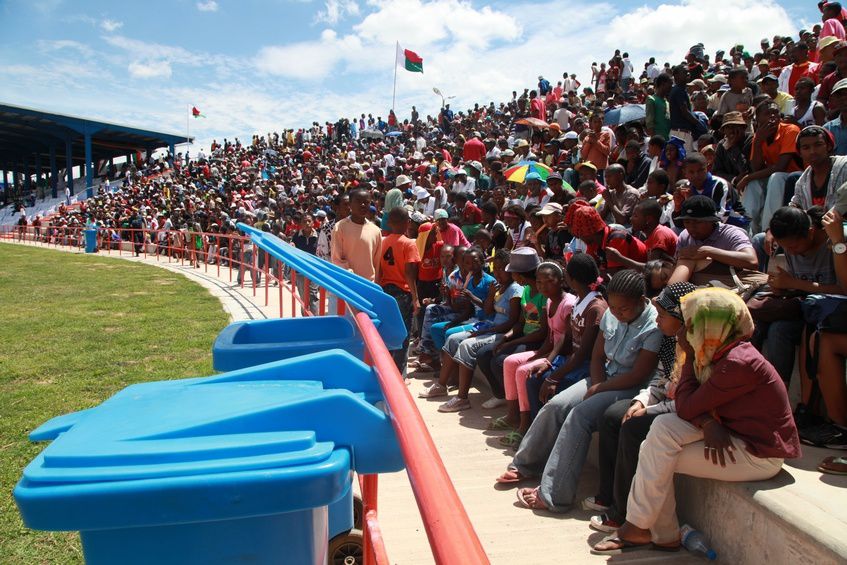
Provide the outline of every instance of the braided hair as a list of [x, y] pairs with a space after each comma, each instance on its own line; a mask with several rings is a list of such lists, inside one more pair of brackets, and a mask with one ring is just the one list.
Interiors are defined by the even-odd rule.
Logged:
[[608, 286], [608, 294], [617, 294], [631, 298], [636, 299], [645, 297], [646, 291], [646, 284], [643, 274], [633, 269], [627, 269], [618, 272], [613, 276]]
[[599, 269], [593, 257], [586, 253], [577, 253], [567, 262], [567, 274], [573, 280], [588, 287], [596, 283], [600, 277]]

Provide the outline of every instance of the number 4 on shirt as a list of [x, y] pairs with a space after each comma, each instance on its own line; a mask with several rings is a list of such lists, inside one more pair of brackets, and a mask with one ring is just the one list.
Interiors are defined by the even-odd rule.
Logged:
[[382, 258], [385, 261], [390, 265], [393, 266], [395, 265], [394, 252], [393, 247], [389, 247], [385, 253], [384, 254]]

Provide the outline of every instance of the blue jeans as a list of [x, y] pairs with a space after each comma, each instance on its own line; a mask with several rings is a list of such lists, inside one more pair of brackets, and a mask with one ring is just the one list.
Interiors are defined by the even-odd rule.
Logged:
[[[556, 369], [564, 364], [567, 360], [566, 356], [557, 356], [553, 364], [553, 368], [543, 373], [537, 374], [528, 378], [526, 382], [526, 387], [529, 397], [531, 418], [534, 419], [540, 410], [542, 405], [539, 399], [539, 394], [545, 379]], [[572, 371], [568, 373], [560, 380], [556, 389], [556, 394], [567, 388], [573, 384], [589, 376], [590, 370], [590, 360], [586, 360]]]
[[440, 348], [436, 349], [432, 335], [432, 329], [433, 325], [439, 322], [450, 321], [456, 318], [458, 314], [452, 310], [449, 306], [441, 304], [427, 305], [421, 329], [421, 334], [420, 351], [431, 355], [436, 353]]
[[452, 335], [461, 332], [466, 332], [473, 331], [474, 325], [473, 323], [466, 323], [450, 328], [447, 327], [452, 321], [444, 321], [433, 324], [430, 329], [432, 341], [434, 345], [435, 351], [439, 351], [443, 350], [447, 339]]
[[516, 454], [512, 464], [521, 474], [531, 477], [541, 476], [539, 496], [549, 510], [556, 512], [565, 512], [570, 510], [575, 500], [579, 476], [587, 455], [592, 435], [606, 409], [619, 400], [635, 396], [640, 388], [599, 392], [586, 399], [582, 399], [590, 385], [590, 377], [575, 383], [551, 399], [539, 412], [529, 429]]

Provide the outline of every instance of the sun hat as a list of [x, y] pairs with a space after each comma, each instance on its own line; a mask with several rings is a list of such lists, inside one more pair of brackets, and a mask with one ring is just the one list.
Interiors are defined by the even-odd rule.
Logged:
[[543, 216], [549, 215], [554, 213], [563, 214], [563, 209], [561, 205], [557, 203], [550, 202], [550, 203], [545, 204], [537, 214]]
[[396, 179], [395, 183], [395, 187], [399, 187], [407, 184], [411, 184], [413, 182], [412, 181], [408, 176], [404, 175], [399, 175]]
[[731, 111], [725, 113], [722, 121], [721, 128], [732, 125], [736, 125], [747, 126], [747, 124], [743, 118], [741, 112], [735, 111]]
[[505, 269], [508, 272], [524, 273], [534, 271], [541, 264], [541, 260], [538, 255], [535, 249], [530, 247], [522, 247], [511, 251], [509, 262]]

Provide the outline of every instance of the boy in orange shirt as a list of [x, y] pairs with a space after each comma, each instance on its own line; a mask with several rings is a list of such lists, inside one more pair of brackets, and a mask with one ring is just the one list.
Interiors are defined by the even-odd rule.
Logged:
[[382, 239], [379, 277], [378, 282], [385, 292], [395, 298], [406, 327], [407, 335], [401, 349], [392, 351], [392, 355], [399, 371], [405, 376], [412, 317], [418, 312], [420, 305], [417, 292], [417, 279], [420, 260], [416, 242], [405, 235], [409, 226], [409, 216], [406, 209], [397, 207], [391, 210], [388, 217], [388, 225], [391, 233]]

